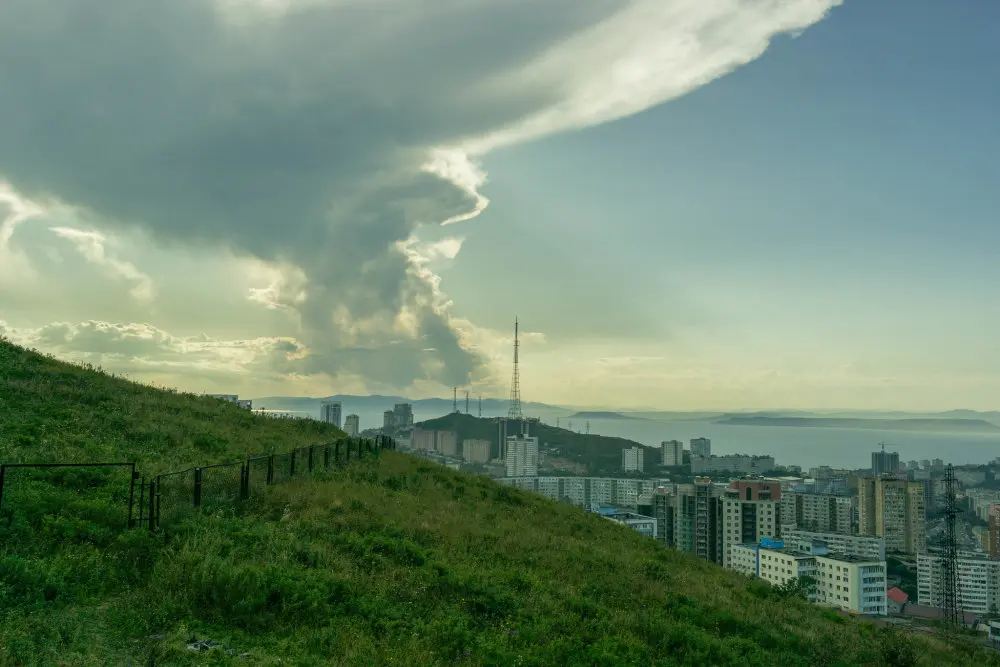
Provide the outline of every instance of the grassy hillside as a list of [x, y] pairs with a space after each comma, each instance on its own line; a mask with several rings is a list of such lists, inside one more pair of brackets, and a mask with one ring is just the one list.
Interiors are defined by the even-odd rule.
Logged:
[[0, 340], [0, 462], [138, 461], [143, 472], [155, 472], [274, 451], [284, 451], [343, 436], [336, 428], [313, 420], [282, 420], [256, 415], [223, 401], [149, 387], [37, 354]]
[[[141, 664], [176, 665], [801, 665], [997, 665], [996, 657], [969, 646], [892, 632], [786, 597], [765, 585], [673, 551], [596, 515], [390, 451], [379, 457], [273, 487], [244, 506], [192, 517], [161, 532], [121, 531], [82, 494], [72, 506], [47, 506], [31, 532], [0, 522], [0, 665], [107, 665]], [[0, 363], [5, 401], [16, 389], [7, 379], [10, 359], [18, 364], [21, 386], [51, 386], [53, 373], [101, 388], [106, 401], [141, 415], [129, 403], [177, 405], [199, 401], [146, 390], [6, 349]], [[191, 431], [232, 439], [231, 452], [239, 435], [278, 447], [307, 437], [294, 422], [247, 422], [238, 431], [216, 414], [201, 418], [178, 412]], [[63, 455], [73, 453], [74, 423], [62, 426], [58, 416], [86, 411], [65, 393], [21, 402], [15, 421], [33, 424], [42, 434], [61, 433], [55, 442]], [[4, 451], [44, 453], [45, 441], [13, 445], [3, 432]], [[167, 461], [173, 455], [144, 442], [138, 449], [151, 460]], [[124, 456], [135, 440], [102, 430]], [[203, 654], [186, 648], [193, 637], [221, 644]], [[155, 439], [155, 428], [137, 416], [130, 427]], [[189, 451], [205, 453], [181, 435]]]

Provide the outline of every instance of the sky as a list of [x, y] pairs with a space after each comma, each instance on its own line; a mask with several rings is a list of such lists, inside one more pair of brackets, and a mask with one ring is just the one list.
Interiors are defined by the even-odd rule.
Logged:
[[1000, 6], [990, 0], [845, 0], [432, 0], [158, 0], [4, 0], [0, 10], [0, 335], [43, 351], [186, 391], [295, 396], [370, 393], [447, 397], [454, 386], [487, 396], [508, 396], [514, 317], [521, 321], [522, 397], [533, 402], [621, 409], [996, 409], [1000, 403], [1000, 306], [993, 289], [1000, 281], [1000, 45], [995, 38]]

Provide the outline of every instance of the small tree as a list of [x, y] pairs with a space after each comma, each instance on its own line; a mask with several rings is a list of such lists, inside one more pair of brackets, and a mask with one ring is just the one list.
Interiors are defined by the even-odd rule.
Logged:
[[816, 578], [809, 576], [801, 576], [789, 580], [777, 587], [777, 591], [782, 597], [793, 598], [797, 598], [805, 601], [809, 601], [816, 591], [817, 583]]

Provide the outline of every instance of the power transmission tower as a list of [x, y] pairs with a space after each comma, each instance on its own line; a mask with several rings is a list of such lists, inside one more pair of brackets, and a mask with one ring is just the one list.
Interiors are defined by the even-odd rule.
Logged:
[[482, 398], [481, 394], [478, 398], [478, 417], [481, 418], [482, 416]]
[[453, 388], [453, 413], [457, 413], [459, 412], [458, 408], [457, 399], [457, 387]]
[[946, 521], [946, 544], [945, 555], [942, 569], [943, 579], [943, 599], [942, 604], [945, 623], [956, 628], [960, 624], [958, 593], [957, 589], [958, 567], [958, 553], [956, 523], [958, 512], [955, 491], [955, 479], [953, 466], [949, 464], [945, 473], [946, 501], [945, 513]]
[[519, 421], [523, 422], [523, 417], [519, 381], [519, 327], [518, 320], [515, 318], [515, 332], [514, 347], [513, 370], [511, 386], [510, 403], [507, 418], [511, 421]]
[[469, 393], [467, 390], [465, 393], [465, 413], [469, 415]]

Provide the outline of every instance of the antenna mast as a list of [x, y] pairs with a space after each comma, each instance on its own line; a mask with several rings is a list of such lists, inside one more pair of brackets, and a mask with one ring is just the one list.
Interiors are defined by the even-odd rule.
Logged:
[[469, 393], [467, 390], [465, 393], [465, 413], [469, 415]]
[[457, 413], [459, 412], [458, 408], [457, 399], [457, 387], [453, 387], [453, 413]]
[[481, 418], [482, 416], [482, 396], [480, 395], [478, 399], [478, 417]]
[[514, 357], [509, 410], [507, 415], [508, 420], [523, 420], [519, 382], [519, 328], [518, 319], [515, 319]]

